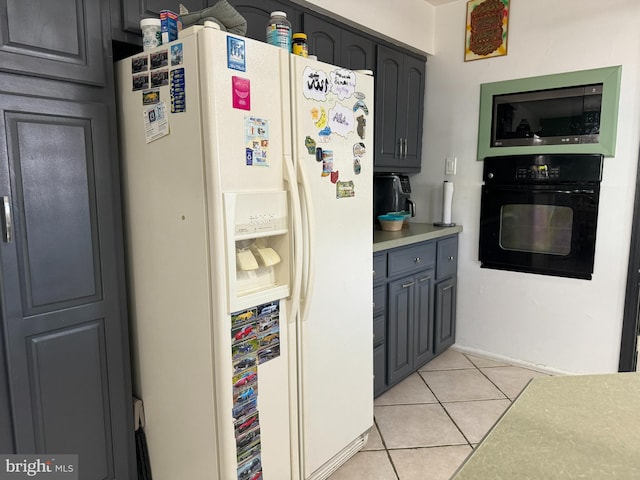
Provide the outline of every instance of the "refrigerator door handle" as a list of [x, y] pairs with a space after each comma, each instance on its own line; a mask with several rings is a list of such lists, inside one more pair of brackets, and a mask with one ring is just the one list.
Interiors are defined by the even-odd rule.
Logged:
[[302, 311], [301, 320], [303, 322], [307, 321], [310, 307], [309, 297], [314, 285], [315, 275], [314, 259], [315, 249], [312, 238], [312, 234], [315, 228], [315, 221], [313, 207], [311, 203], [309, 181], [304, 169], [301, 165], [298, 169], [299, 174], [301, 195], [304, 199], [304, 212], [306, 216], [306, 227], [304, 230], [304, 237], [306, 245], [306, 255], [304, 261], [306, 268], [306, 284], [301, 295]]
[[292, 285], [290, 298], [291, 302], [291, 310], [289, 313], [289, 322], [292, 323], [296, 321], [296, 316], [299, 310], [302, 281], [303, 256], [302, 210], [296, 175], [290, 158], [285, 157], [284, 160], [291, 201], [292, 224], [293, 232], [292, 236], [293, 250], [293, 276], [291, 280]]

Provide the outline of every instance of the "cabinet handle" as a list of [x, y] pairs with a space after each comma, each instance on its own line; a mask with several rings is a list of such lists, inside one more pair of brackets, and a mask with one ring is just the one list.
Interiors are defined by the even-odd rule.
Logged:
[[[395, 158], [401, 159], [402, 157], [402, 138], [398, 138], [398, 156]], [[394, 152], [394, 158], [395, 156], [395, 150]]]
[[6, 243], [12, 242], [12, 229], [13, 231], [11, 212], [10, 204], [10, 200], [8, 196], [3, 196], [2, 200], [4, 212], [4, 222], [5, 232], [4, 239]]
[[421, 258], [419, 257], [415, 257], [414, 260], [415, 263], [419, 263], [421, 262]]
[[448, 259], [449, 261], [453, 261], [454, 259], [454, 257], [453, 256], [449, 256]]
[[403, 154], [403, 158], [406, 159], [407, 153], [407, 138], [404, 138], [404, 145]]
[[429, 276], [428, 277], [424, 277], [420, 279], [419, 278], [419, 282], [423, 282], [428, 280], [432, 277]]
[[402, 285], [402, 288], [407, 288], [415, 284], [415, 281], [413, 281]]

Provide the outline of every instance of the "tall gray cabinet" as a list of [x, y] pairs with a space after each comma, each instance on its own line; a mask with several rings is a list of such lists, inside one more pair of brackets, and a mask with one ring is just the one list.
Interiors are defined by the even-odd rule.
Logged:
[[109, 35], [109, 1], [93, 0], [7, 0], [0, 4], [0, 224], [0, 451], [4, 453], [79, 454], [80, 479], [135, 479], [135, 463], [120, 210], [115, 115], [115, 101]]

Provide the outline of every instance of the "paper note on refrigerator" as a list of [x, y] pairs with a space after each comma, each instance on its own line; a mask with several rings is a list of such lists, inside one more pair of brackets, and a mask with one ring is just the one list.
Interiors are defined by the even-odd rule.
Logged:
[[159, 102], [161, 103], [144, 108], [143, 114], [145, 129], [145, 135], [147, 144], [169, 134], [169, 126], [166, 111], [166, 102]]

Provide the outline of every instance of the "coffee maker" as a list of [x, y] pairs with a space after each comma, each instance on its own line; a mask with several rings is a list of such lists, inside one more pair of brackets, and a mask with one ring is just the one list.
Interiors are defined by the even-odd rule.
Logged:
[[374, 175], [373, 197], [374, 199], [374, 224], [378, 223], [377, 216], [391, 212], [408, 211], [413, 218], [415, 215], [415, 203], [410, 199], [411, 189], [408, 175], [396, 174], [391, 173]]

